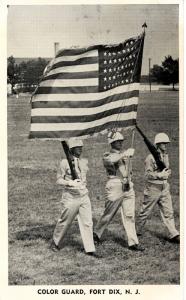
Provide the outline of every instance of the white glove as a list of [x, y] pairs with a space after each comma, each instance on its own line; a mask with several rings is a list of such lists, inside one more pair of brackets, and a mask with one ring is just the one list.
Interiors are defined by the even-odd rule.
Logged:
[[68, 182], [68, 186], [73, 187], [80, 187], [82, 185], [82, 181], [80, 179], [76, 179], [74, 180], [69, 180]]
[[166, 170], [168, 171], [169, 177], [171, 174], [171, 169]]
[[164, 180], [167, 180], [168, 178], [171, 174], [171, 170], [167, 169], [164, 169], [163, 171], [159, 173], [158, 177]]
[[125, 156], [132, 157], [134, 155], [135, 149], [134, 148], [130, 148], [128, 149], [124, 152]]

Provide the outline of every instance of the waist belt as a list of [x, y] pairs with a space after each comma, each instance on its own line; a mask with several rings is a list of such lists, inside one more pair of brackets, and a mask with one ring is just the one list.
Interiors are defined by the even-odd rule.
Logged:
[[69, 193], [73, 195], [84, 195], [88, 193], [88, 189], [85, 187], [80, 188], [72, 187], [66, 187], [62, 190], [65, 192]]
[[167, 183], [167, 180], [160, 180], [152, 181], [154, 180], [151, 181], [149, 180], [146, 182], [151, 184], [158, 185], [162, 185]]

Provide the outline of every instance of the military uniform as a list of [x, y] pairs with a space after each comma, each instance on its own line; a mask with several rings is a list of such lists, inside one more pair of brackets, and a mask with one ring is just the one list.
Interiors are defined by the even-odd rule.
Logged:
[[126, 232], [127, 237], [129, 246], [138, 245], [138, 239], [136, 234], [135, 223], [135, 195], [132, 181], [129, 182], [130, 188], [128, 191], [124, 191], [123, 184], [126, 178], [127, 174], [127, 152], [121, 152], [115, 149], [111, 149], [111, 151], [104, 154], [103, 158], [103, 162], [108, 176], [108, 180], [106, 184], [105, 191], [105, 209], [103, 214], [96, 226], [94, 232], [96, 236], [100, 239], [104, 231], [120, 207], [123, 225]]
[[[163, 172], [159, 172], [155, 161], [152, 155], [153, 154], [149, 154], [145, 161], [145, 178], [146, 182], [145, 183], [144, 198], [138, 219], [138, 230], [139, 234], [142, 234], [144, 230], [144, 226], [148, 217], [149, 217], [155, 204], [158, 204], [160, 211], [161, 216], [164, 224], [168, 230], [169, 234], [169, 238], [171, 239], [179, 235], [178, 231], [176, 230], [173, 212], [172, 201], [171, 197], [169, 184], [167, 180], [168, 179], [164, 179]], [[169, 164], [168, 153], [160, 153], [161, 159], [165, 164], [167, 169], [169, 169]]]
[[67, 159], [61, 160], [58, 170], [57, 175], [57, 183], [63, 186], [62, 201], [62, 210], [61, 215], [57, 222], [53, 235], [53, 240], [56, 246], [61, 246], [64, 237], [67, 231], [71, 225], [76, 216], [77, 216], [78, 221], [85, 252], [94, 252], [95, 248], [93, 238], [93, 225], [92, 218], [91, 205], [86, 184], [86, 176], [88, 169], [88, 160], [75, 157], [74, 158], [75, 169], [79, 179], [81, 180], [81, 184], [78, 186], [72, 186], [69, 184], [72, 180], [70, 168]]

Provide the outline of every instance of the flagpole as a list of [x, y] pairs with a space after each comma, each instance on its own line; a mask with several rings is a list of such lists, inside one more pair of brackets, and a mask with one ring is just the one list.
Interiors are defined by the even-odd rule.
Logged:
[[[68, 161], [71, 172], [72, 178], [73, 180], [78, 178], [77, 174], [75, 169], [74, 162], [73, 158], [67, 143], [66, 141], [61, 141], [61, 145], [66, 156], [67, 160]], [[59, 49], [60, 44], [58, 43], [60, 42], [54, 42], [54, 55], [55, 57]]]
[[[129, 157], [127, 161], [127, 180], [128, 182], [126, 186], [126, 190], [130, 189], [129, 188], [130, 180], [131, 180], [132, 166], [132, 157]], [[135, 127], [132, 131], [131, 147], [132, 148], [134, 147], [134, 143], [135, 131]]]
[[151, 73], [150, 75], [151, 67], [151, 58], [149, 58], [149, 83], [150, 93], [151, 91]]
[[[132, 171], [132, 158], [130, 157], [128, 158], [127, 167], [127, 171], [128, 175], [127, 173], [128, 182], [129, 184], [130, 180]], [[134, 146], [135, 131], [135, 127], [132, 131], [131, 146], [132, 149]], [[147, 25], [145, 21], [144, 24], [142, 26], [143, 30], [142, 34], [145, 36], [146, 33], [145, 30], [147, 27]]]

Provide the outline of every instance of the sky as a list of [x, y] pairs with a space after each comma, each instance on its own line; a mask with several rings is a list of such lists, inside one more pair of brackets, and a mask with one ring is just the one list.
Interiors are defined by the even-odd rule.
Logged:
[[143, 57], [142, 74], [148, 74], [149, 62], [149, 58], [151, 58], [151, 67], [155, 64], [161, 64], [165, 56], [170, 55], [174, 58], [178, 58], [179, 51], [178, 46], [178, 32], [179, 24], [178, 20], [179, 10], [178, 5], [172, 4], [158, 4], [160, 5], [150, 4], [146, 5], [142, 4], [122, 5], [116, 5], [11, 5], [8, 10], [7, 29], [7, 55], [17, 57], [54, 57], [54, 42], [60, 42], [60, 48], [66, 48], [74, 46], [79, 46], [81, 47], [96, 44], [119, 43], [130, 37], [136, 36], [142, 32], [142, 24], [146, 21], [147, 25]]

